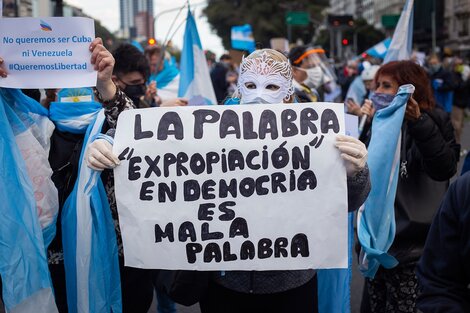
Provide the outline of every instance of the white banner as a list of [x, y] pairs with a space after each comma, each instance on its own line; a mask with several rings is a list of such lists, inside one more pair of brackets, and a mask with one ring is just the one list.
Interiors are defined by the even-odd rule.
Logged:
[[0, 87], [17, 88], [70, 88], [96, 86], [97, 74], [90, 62], [91, 54], [89, 47], [95, 36], [94, 23], [92, 19], [80, 17], [46, 17], [42, 18], [0, 18], [0, 55], [5, 61], [4, 65], [8, 73], [8, 78], [0, 78]]
[[114, 150], [122, 162], [115, 170], [115, 187], [126, 265], [141, 268], [215, 270], [274, 270], [320, 268], [347, 268], [347, 192], [345, 168], [339, 152], [334, 145], [336, 135], [345, 133], [343, 104], [323, 103], [288, 105], [254, 105], [154, 108], [124, 111], [120, 116], [114, 144]]

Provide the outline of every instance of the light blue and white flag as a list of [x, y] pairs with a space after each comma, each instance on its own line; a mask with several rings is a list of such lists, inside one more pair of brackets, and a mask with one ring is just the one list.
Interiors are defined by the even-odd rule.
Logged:
[[354, 213], [348, 213], [348, 269], [322, 269], [317, 271], [318, 291], [317, 290], [318, 298], [318, 313], [332, 313], [337, 312], [346, 313], [350, 313], [350, 290], [352, 275], [352, 252], [354, 240], [354, 225], [353, 223]]
[[[387, 253], [394, 240], [395, 234], [395, 224], [394, 205], [397, 186], [400, 161], [401, 137], [401, 129], [408, 100], [414, 91], [414, 86], [410, 85], [400, 86], [398, 92], [390, 106], [380, 110], [374, 115], [372, 126], [372, 136], [368, 149], [369, 153], [368, 162], [371, 175], [372, 186], [370, 194], [365, 204], [360, 210], [358, 216], [358, 237], [362, 247], [360, 257], [360, 269], [363, 275], [370, 278], [374, 277], [380, 265], [386, 268], [392, 268], [399, 264], [397, 260]], [[411, 55], [413, 30], [413, 0], [407, 0], [394, 33], [389, 49], [383, 63], [409, 59]]]
[[368, 162], [371, 180], [371, 191], [363, 207], [358, 212], [358, 237], [362, 248], [360, 256], [360, 269], [364, 276], [370, 278], [374, 277], [380, 265], [386, 268], [394, 268], [399, 262], [387, 252], [393, 242], [395, 235], [395, 199], [399, 173], [401, 138], [401, 130], [407, 103], [415, 88], [411, 85], [402, 85], [390, 105], [378, 111], [374, 116], [372, 127], [372, 137], [368, 149]]
[[69, 313], [122, 313], [120, 279], [116, 235], [107, 197], [103, 184], [97, 172], [89, 168], [85, 163], [85, 154], [86, 148], [100, 133], [105, 117], [102, 109], [87, 129], [81, 154], [77, 180], [71, 194], [67, 199], [62, 212], [62, 236], [64, 255], [64, 262], [66, 273], [66, 281], [68, 309]]
[[178, 93], [178, 97], [183, 97], [188, 99], [190, 105], [198, 105], [217, 104], [217, 102], [204, 52], [201, 43], [195, 21], [188, 7], [188, 10], [182, 55], [181, 54], [180, 72], [181, 70]]
[[[2, 296], [7, 312], [22, 313], [50, 313], [58, 312], [55, 304], [51, 281], [47, 262], [46, 251], [34, 193], [34, 187], [28, 173], [24, 158], [15, 138], [26, 133], [28, 129], [16, 113], [11, 103], [25, 100], [25, 96], [19, 90], [9, 89], [0, 89], [0, 128], [1, 132], [0, 149], [0, 197], [1, 201], [0, 210], [1, 225], [0, 230], [0, 273], [2, 280]], [[41, 109], [37, 106], [37, 113], [42, 115]]]
[[251, 25], [246, 24], [239, 26], [233, 26], [231, 30], [231, 45], [233, 49], [244, 50], [251, 52], [255, 51], [256, 47], [252, 29]]
[[377, 58], [384, 59], [387, 53], [390, 46], [390, 44], [392, 40], [391, 38], [386, 38], [386, 39], [382, 41], [368, 49], [365, 53], [375, 58]]
[[413, 10], [414, 0], [407, 0], [404, 7], [399, 20], [395, 29], [393, 37], [386, 55], [384, 59], [384, 64], [393, 61], [406, 60], [410, 59], [412, 51], [413, 29]]

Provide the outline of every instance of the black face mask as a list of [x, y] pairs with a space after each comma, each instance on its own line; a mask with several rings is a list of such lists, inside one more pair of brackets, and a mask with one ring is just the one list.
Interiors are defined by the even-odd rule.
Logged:
[[145, 84], [133, 85], [126, 85], [126, 86], [123, 91], [133, 102], [135, 106], [139, 107], [140, 102], [141, 98], [145, 95], [146, 89], [146, 84], [144, 83]]

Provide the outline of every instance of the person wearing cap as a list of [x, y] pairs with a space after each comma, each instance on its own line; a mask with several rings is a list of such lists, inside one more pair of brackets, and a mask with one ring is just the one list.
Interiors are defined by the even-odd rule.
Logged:
[[298, 46], [291, 49], [288, 56], [290, 62], [292, 66], [293, 82], [296, 97], [299, 102], [314, 102], [323, 101], [323, 94], [326, 90], [324, 84], [328, 82], [321, 66], [321, 61], [316, 54], [324, 52], [322, 49], [314, 49], [307, 46]]

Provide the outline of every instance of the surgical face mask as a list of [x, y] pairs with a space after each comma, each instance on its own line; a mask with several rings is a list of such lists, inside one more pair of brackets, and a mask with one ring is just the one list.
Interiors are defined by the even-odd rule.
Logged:
[[302, 82], [303, 84], [310, 88], [318, 88], [321, 84], [323, 76], [323, 72], [320, 66], [316, 66], [308, 69], [298, 68], [299, 69], [307, 73], [307, 78]]
[[146, 90], [146, 85], [144, 84], [140, 84], [138, 85], [126, 85], [126, 86], [123, 90], [123, 91], [133, 102], [136, 106], [139, 106], [140, 100], [145, 94]]
[[244, 58], [240, 67], [240, 74], [238, 82], [238, 91], [241, 97], [241, 103], [282, 103], [290, 98], [294, 91], [292, 84], [292, 75], [290, 63], [273, 60], [266, 51], [254, 58]]
[[377, 93], [373, 92], [371, 95], [370, 99], [372, 102], [376, 110], [378, 111], [384, 108], [389, 106], [393, 100], [395, 96], [396, 95], [392, 95], [383, 93]]
[[431, 66], [430, 64], [430, 69], [431, 73], [435, 73], [439, 71], [441, 67], [441, 65], [439, 64], [432, 64]]
[[246, 101], [242, 99], [240, 103], [243, 104], [267, 104], [270, 103], [265, 100], [265, 99], [258, 97], [253, 99], [252, 99], [248, 102], [246, 102]]

